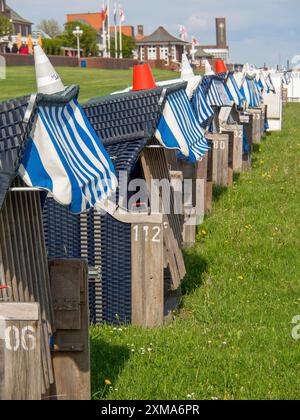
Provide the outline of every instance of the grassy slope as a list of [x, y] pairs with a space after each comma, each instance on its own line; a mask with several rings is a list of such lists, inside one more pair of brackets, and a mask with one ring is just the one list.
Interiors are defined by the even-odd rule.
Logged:
[[[105, 70], [58, 67], [57, 70], [66, 85], [79, 84], [81, 88], [80, 100], [85, 101], [93, 97], [105, 95], [115, 91], [124, 89], [132, 84], [132, 70]], [[34, 67], [7, 67], [7, 80], [0, 80], [0, 100], [4, 100], [29, 94], [36, 91], [36, 87]], [[176, 73], [167, 71], [154, 70], [154, 75], [157, 81], [168, 80], [166, 79], [176, 78]]]
[[[214, 212], [199, 230], [197, 246], [186, 254], [188, 274], [184, 287], [185, 293], [182, 310], [175, 322], [168, 326], [148, 331], [132, 327], [115, 329], [111, 327], [95, 328], [92, 332], [92, 360], [94, 397], [116, 399], [186, 399], [190, 395], [198, 399], [271, 399], [300, 398], [300, 343], [293, 341], [291, 334], [293, 317], [300, 313], [300, 224], [299, 180], [300, 168], [300, 105], [292, 104], [285, 110], [284, 129], [280, 134], [272, 134], [262, 145], [255, 155], [253, 172], [242, 174], [233, 188], [222, 194], [215, 203]], [[112, 388], [103, 385], [105, 378], [112, 380]]]

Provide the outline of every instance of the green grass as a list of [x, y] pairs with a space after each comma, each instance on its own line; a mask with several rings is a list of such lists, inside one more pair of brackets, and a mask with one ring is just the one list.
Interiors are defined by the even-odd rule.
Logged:
[[[58, 67], [57, 70], [61, 77], [65, 85], [80, 84], [80, 101], [85, 101], [94, 97], [110, 94], [115, 91], [122, 90], [132, 85], [132, 70], [107, 70]], [[30, 94], [36, 91], [36, 84], [34, 67], [29, 66], [25, 67], [7, 67], [7, 80], [0, 80], [0, 100], [4, 100]], [[154, 70], [153, 73], [157, 81], [161, 81], [171, 79], [177, 77], [176, 73], [170, 71], [160, 70]]]
[[[173, 323], [165, 327], [149, 330], [133, 327], [114, 328], [109, 326], [92, 329], [92, 362], [94, 399], [187, 399], [191, 397], [197, 399], [300, 399], [300, 343], [292, 340], [292, 318], [300, 313], [300, 197], [300, 105], [290, 104], [285, 111], [283, 132], [268, 136], [256, 153], [252, 171], [241, 175], [232, 188], [218, 196], [213, 213], [199, 229], [197, 246], [186, 253], [188, 275], [185, 281], [182, 308]], [[110, 379], [112, 387], [104, 386], [104, 379]]]

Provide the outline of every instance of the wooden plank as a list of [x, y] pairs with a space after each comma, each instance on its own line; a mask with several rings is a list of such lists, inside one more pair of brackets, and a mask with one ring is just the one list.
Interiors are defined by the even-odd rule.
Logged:
[[[2, 261], [1, 262], [2, 269], [5, 273], [5, 284], [11, 288], [11, 301], [16, 302], [38, 302], [40, 305], [42, 324], [42, 337], [41, 344], [43, 372], [42, 392], [46, 393], [53, 379], [49, 342], [52, 332], [53, 318], [52, 314], [51, 297], [48, 292], [48, 285], [49, 279], [47, 258], [41, 219], [41, 210], [40, 197], [38, 192], [26, 192], [22, 193], [9, 193], [5, 202], [4, 207], [0, 215], [0, 244]], [[15, 185], [20, 184], [16, 180]]]
[[128, 224], [138, 223], [153, 224], [158, 224], [162, 223], [162, 214], [149, 214], [151, 215], [140, 213], [120, 213], [118, 212], [113, 215], [114, 218], [120, 222]]
[[[57, 329], [61, 324], [61, 319], [56, 326], [57, 328], [53, 338], [54, 342], [54, 347], [52, 355], [55, 383], [51, 389], [51, 399], [56, 400], [91, 400], [90, 354], [89, 323], [88, 294], [88, 268], [86, 262], [78, 260], [59, 260], [50, 262], [51, 286], [54, 298], [58, 295], [64, 301], [72, 300], [74, 296], [80, 296], [80, 329], [72, 329], [66, 330], [67, 325], [63, 325], [63, 330]], [[73, 284], [74, 293], [70, 291], [70, 287], [65, 287], [66, 284]]]
[[228, 175], [229, 161], [228, 163], [229, 155], [229, 139], [228, 135], [214, 134], [208, 134], [207, 138], [210, 144], [212, 152], [212, 178], [213, 182], [216, 186], [227, 187], [228, 185], [229, 173]]
[[[171, 196], [167, 198], [170, 199], [170, 209], [171, 213], [166, 216], [168, 220], [165, 224], [166, 228], [164, 232], [164, 240], [166, 251], [164, 254], [168, 259], [167, 264], [169, 267], [172, 279], [172, 289], [178, 288], [186, 273], [185, 265], [181, 249], [183, 240], [182, 237], [182, 215], [176, 215], [174, 211], [174, 198], [175, 196], [172, 187], [170, 190]], [[141, 156], [141, 163], [146, 181], [148, 186], [148, 190], [151, 191], [151, 183], [153, 179], [160, 180], [167, 179], [171, 184], [171, 176], [168, 168], [165, 154], [163, 149], [146, 149]], [[161, 200], [167, 199], [161, 195]]]
[[231, 168], [232, 168], [234, 172], [241, 172], [242, 170], [243, 150], [243, 126], [239, 125], [226, 125], [223, 130], [224, 135], [225, 134], [232, 133], [230, 140], [231, 144], [230, 145], [230, 151], [229, 149], [230, 154], [229, 159], [231, 163]]
[[261, 130], [261, 129], [262, 109], [250, 109], [246, 111], [253, 116], [253, 123], [252, 127], [253, 131], [252, 134], [252, 138], [253, 144], [257, 144], [261, 142], [262, 135]]
[[[38, 304], [32, 304], [30, 305], [21, 303], [15, 304], [0, 303], [1, 330], [0, 337], [1, 366], [0, 385], [0, 400], [40, 400], [42, 391], [41, 382], [41, 358], [40, 335], [39, 308]], [[30, 318], [31, 314], [34, 319], [26, 319], [18, 320], [18, 313], [24, 318]], [[11, 317], [11, 310], [16, 310], [15, 316]], [[7, 314], [10, 319], [5, 319]], [[12, 305], [9, 310], [8, 305]], [[25, 315], [22, 315], [23, 311]]]
[[164, 321], [164, 264], [163, 257], [164, 235], [164, 229], [163, 225], [156, 225], [158, 226], [137, 224], [132, 226], [132, 324], [150, 328], [163, 325]]
[[21, 305], [18, 303], [0, 303], [0, 319], [4, 319], [8, 321], [15, 321], [13, 320], [22, 321], [39, 321], [39, 309], [37, 303], [24, 303]]
[[206, 189], [205, 206], [205, 213], [207, 214], [211, 213], [212, 209], [213, 201], [213, 183], [211, 182], [207, 182], [206, 185]]
[[58, 330], [80, 330], [81, 326], [80, 297], [80, 287], [74, 287], [74, 280], [68, 271], [75, 269], [69, 264], [50, 264], [51, 274], [51, 284], [52, 296], [55, 318], [55, 328]]

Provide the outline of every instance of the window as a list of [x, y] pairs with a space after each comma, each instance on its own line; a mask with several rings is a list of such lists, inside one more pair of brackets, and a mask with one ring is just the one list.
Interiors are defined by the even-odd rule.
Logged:
[[160, 59], [163, 60], [168, 61], [169, 57], [169, 48], [167, 47], [160, 47]]
[[140, 47], [140, 60], [143, 61], [145, 60], [145, 52], [144, 47]]
[[148, 48], [148, 60], [156, 60], [157, 58], [157, 48], [155, 46], [151, 46], [149, 47]]
[[177, 60], [177, 53], [176, 46], [173, 46], [172, 49], [172, 60], [175, 61]]

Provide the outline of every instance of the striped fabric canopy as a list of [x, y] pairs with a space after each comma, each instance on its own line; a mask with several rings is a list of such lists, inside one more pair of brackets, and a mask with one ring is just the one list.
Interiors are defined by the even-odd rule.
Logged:
[[195, 162], [202, 158], [208, 150], [208, 145], [204, 136], [204, 132], [196, 116], [186, 93], [184, 90], [180, 90], [169, 95], [166, 102], [162, 116], [157, 127], [156, 137], [165, 148], [177, 150], [191, 162]]
[[271, 92], [276, 93], [276, 89], [275, 88], [270, 74], [268, 74], [266, 78], [266, 82], [270, 93]]
[[205, 76], [202, 82], [202, 86], [203, 90], [206, 95], [207, 102], [211, 106], [223, 107], [226, 106], [232, 106], [233, 104], [232, 100], [229, 96], [224, 80], [222, 78], [214, 76]]
[[254, 108], [260, 106], [261, 102], [258, 92], [256, 84], [254, 79], [250, 79], [246, 77], [242, 85], [241, 90], [242, 95], [246, 97], [247, 104], [249, 108]]
[[192, 99], [192, 104], [195, 112], [200, 122], [200, 124], [204, 124], [205, 123], [214, 115], [214, 111], [208, 103], [206, 99], [205, 95], [201, 86], [199, 85]]
[[255, 91], [256, 93], [257, 98], [261, 105], [263, 102], [263, 94], [264, 88], [261, 83], [260, 80], [254, 80]]
[[117, 179], [113, 165], [102, 144], [75, 98], [69, 102], [59, 106], [53, 105], [39, 105], [37, 119], [26, 148], [24, 157], [19, 169], [19, 173], [28, 186], [41, 188], [49, 191], [57, 202], [68, 207], [71, 212], [78, 214], [92, 207], [97, 206], [104, 209], [108, 198], [115, 192], [118, 185]]
[[289, 85], [291, 83], [292, 77], [292, 73], [290, 72], [284, 72], [283, 77], [283, 82], [285, 85]]
[[237, 106], [239, 108], [243, 108], [245, 103], [246, 99], [239, 89], [235, 78], [234, 75], [235, 74], [230, 73], [227, 80], [227, 87], [234, 102]]

